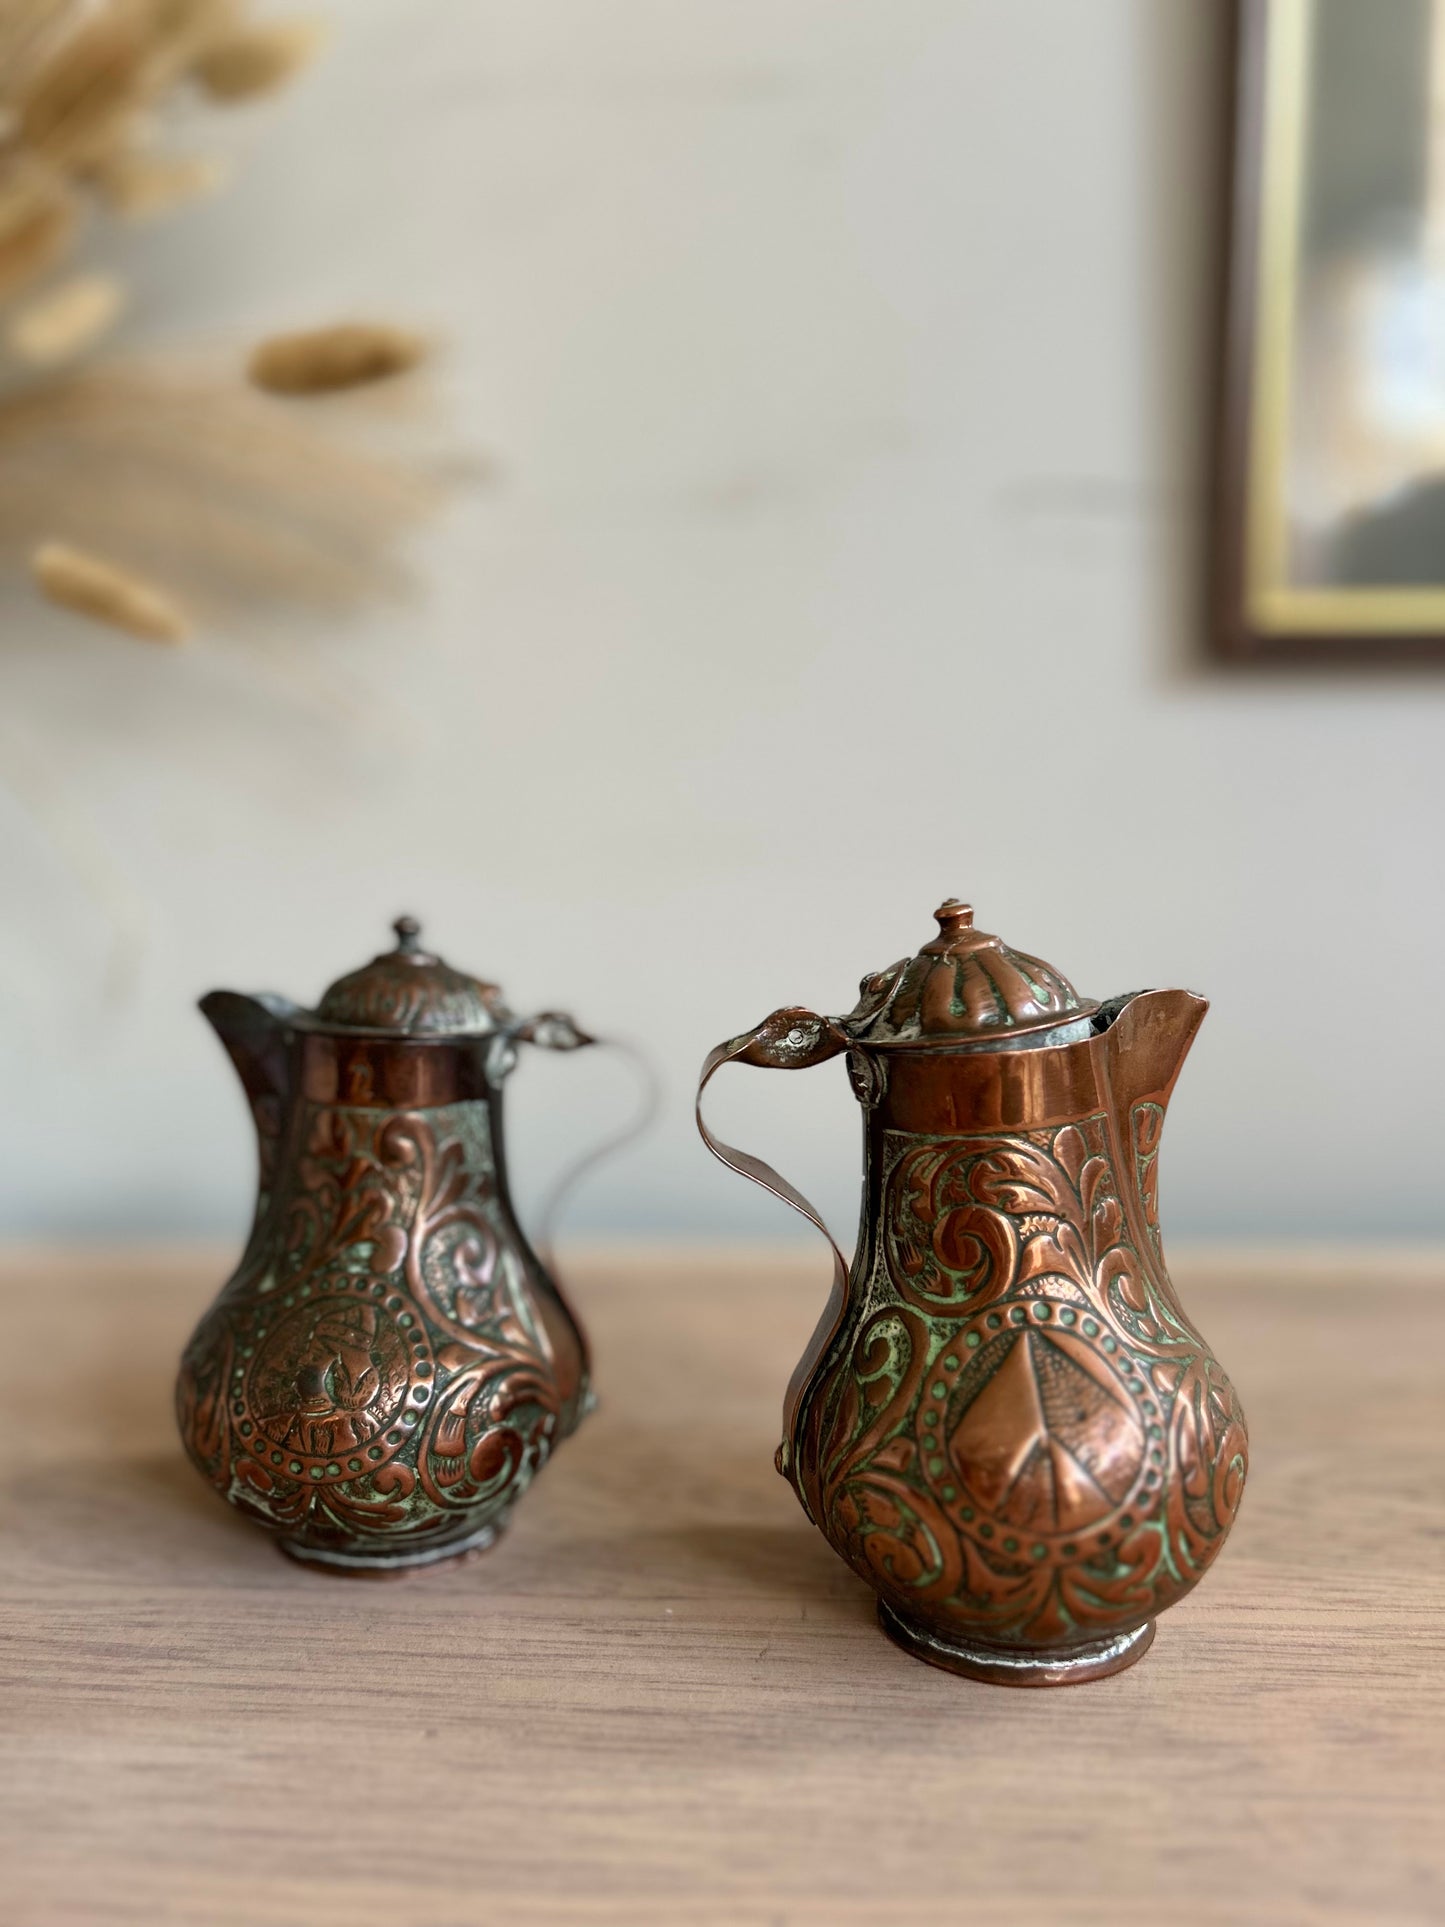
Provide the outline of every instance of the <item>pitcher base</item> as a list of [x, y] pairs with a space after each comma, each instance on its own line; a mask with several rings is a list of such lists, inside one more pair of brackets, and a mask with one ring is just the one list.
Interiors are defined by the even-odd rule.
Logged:
[[1130, 1667], [1145, 1655], [1155, 1637], [1156, 1621], [1115, 1636], [1050, 1651], [1010, 1650], [941, 1637], [937, 1632], [899, 1614], [880, 1599], [877, 1610], [882, 1629], [894, 1643], [914, 1657], [962, 1676], [997, 1684], [1024, 1687], [1061, 1686], [1101, 1679]]
[[318, 1548], [283, 1539], [278, 1542], [281, 1551], [296, 1562], [348, 1576], [385, 1575], [438, 1564], [490, 1548], [499, 1537], [505, 1522], [495, 1520], [469, 1535], [440, 1544], [360, 1552]]

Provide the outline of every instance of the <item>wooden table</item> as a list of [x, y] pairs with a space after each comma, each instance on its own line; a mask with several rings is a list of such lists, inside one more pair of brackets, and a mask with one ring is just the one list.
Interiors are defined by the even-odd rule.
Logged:
[[1176, 1266], [1180, 1288], [1239, 1384], [1253, 1425], [1256, 1467], [1231, 1546], [1198, 1593], [1166, 1615], [1153, 1654], [1120, 1678], [1063, 1692], [1022, 1693], [959, 1681], [909, 1660], [876, 1631], [870, 1594], [825, 1547], [771, 1467], [783, 1383], [825, 1292], [822, 1259], [804, 1251], [595, 1256], [574, 1266], [576, 1298], [593, 1331], [603, 1408], [545, 1473], [492, 1554], [393, 1582], [338, 1580], [296, 1567], [216, 1502], [181, 1458], [168, 1409], [174, 1356], [226, 1267], [220, 1256], [9, 1256], [0, 1265], [5, 1480], [0, 1582], [0, 1917], [9, 1927], [114, 1921], [447, 1927], [497, 1922], [836, 1927], [858, 1923], [1441, 1922], [1445, 1896], [1445, 1265]]

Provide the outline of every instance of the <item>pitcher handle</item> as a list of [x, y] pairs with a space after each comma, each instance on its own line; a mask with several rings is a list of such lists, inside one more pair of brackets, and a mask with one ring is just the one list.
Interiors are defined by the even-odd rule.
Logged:
[[789, 1204], [821, 1232], [833, 1257], [833, 1278], [825, 1311], [790, 1380], [784, 1402], [783, 1437], [776, 1458], [777, 1470], [790, 1480], [810, 1517], [813, 1511], [793, 1464], [795, 1426], [803, 1393], [844, 1317], [850, 1265], [817, 1209], [767, 1162], [721, 1141], [706, 1127], [701, 1110], [703, 1091], [722, 1065], [733, 1062], [778, 1069], [806, 1068], [825, 1061], [848, 1048], [849, 1038], [835, 1022], [801, 1007], [788, 1007], [775, 1012], [751, 1031], [720, 1044], [704, 1060], [694, 1109], [698, 1129], [707, 1149], [727, 1167]]
[[708, 1129], [702, 1114], [702, 1095], [713, 1076], [725, 1063], [738, 1062], [779, 1069], [805, 1068], [828, 1060], [846, 1048], [848, 1040], [837, 1024], [802, 1007], [789, 1007], [774, 1012], [753, 1030], [720, 1044], [711, 1051], [704, 1062], [695, 1103], [696, 1124], [706, 1146], [724, 1165], [789, 1204], [821, 1231], [834, 1257], [835, 1273], [845, 1280], [849, 1266], [819, 1211], [767, 1162], [720, 1140]]
[[538, 1230], [532, 1244], [545, 1269], [556, 1283], [555, 1234], [562, 1210], [582, 1179], [593, 1169], [644, 1134], [656, 1117], [660, 1100], [660, 1085], [650, 1062], [639, 1048], [625, 1040], [594, 1037], [584, 1032], [565, 1014], [548, 1012], [531, 1022], [522, 1038], [544, 1048], [561, 1049], [596, 1047], [612, 1050], [636, 1071], [640, 1088], [638, 1105], [622, 1125], [608, 1132], [602, 1140], [566, 1166], [545, 1195], [537, 1215]]

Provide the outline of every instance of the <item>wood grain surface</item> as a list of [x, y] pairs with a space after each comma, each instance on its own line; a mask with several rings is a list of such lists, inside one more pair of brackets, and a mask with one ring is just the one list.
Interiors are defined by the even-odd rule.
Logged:
[[802, 1250], [584, 1255], [573, 1267], [576, 1300], [594, 1336], [601, 1409], [544, 1473], [494, 1552], [402, 1580], [349, 1582], [295, 1567], [215, 1500], [181, 1458], [169, 1409], [175, 1355], [227, 1268], [223, 1255], [10, 1254], [0, 1264], [5, 1479], [0, 1542], [0, 1917], [10, 1927], [116, 1921], [459, 1927], [491, 1922], [843, 1927], [866, 1923], [1445, 1921], [1445, 1263], [1175, 1263], [1180, 1289], [1239, 1385], [1253, 1427], [1254, 1469], [1232, 1542], [1199, 1591], [1164, 1617], [1152, 1655], [1116, 1680], [1026, 1694], [962, 1681], [910, 1661], [876, 1631], [870, 1593], [824, 1546], [771, 1466], [783, 1385], [824, 1297], [823, 1262]]

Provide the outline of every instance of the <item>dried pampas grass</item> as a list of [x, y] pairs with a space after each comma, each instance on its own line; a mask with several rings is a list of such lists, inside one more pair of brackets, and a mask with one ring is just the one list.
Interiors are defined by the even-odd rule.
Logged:
[[437, 505], [444, 484], [421, 465], [373, 438], [370, 421], [354, 417], [348, 435], [333, 421], [315, 427], [292, 409], [220, 375], [139, 364], [90, 371], [0, 405], [0, 567], [21, 565], [51, 542], [119, 559], [186, 610], [243, 628], [279, 608], [300, 605], [335, 612], [405, 592], [409, 577], [401, 555], [406, 538]]
[[150, 582], [112, 562], [61, 543], [43, 544], [32, 557], [33, 572], [41, 589], [52, 602], [145, 639], [174, 645], [185, 641], [189, 633], [188, 622], [174, 602]]
[[225, 164], [210, 156], [153, 153], [143, 148], [125, 148], [107, 157], [92, 173], [93, 186], [107, 210], [129, 220], [151, 220], [217, 190], [228, 178]]
[[78, 170], [105, 154], [137, 119], [147, 99], [146, 70], [150, 42], [143, 8], [113, 5], [90, 10], [73, 31], [63, 36], [14, 103], [19, 138], [32, 153], [54, 166]]
[[255, 20], [250, 0], [0, 0], [0, 303], [35, 287], [74, 243], [81, 210], [89, 203], [136, 217], [173, 208], [213, 185], [219, 170], [203, 157], [168, 155], [152, 146], [158, 114], [179, 88], [189, 87], [211, 101], [233, 103], [277, 90], [303, 66], [321, 38], [315, 24], [298, 19]]
[[[320, 37], [309, 22], [258, 18], [253, 0], [0, 0], [0, 593], [38, 594], [67, 614], [170, 648], [210, 624], [245, 645], [248, 670], [332, 722], [383, 722], [392, 754], [397, 720], [330, 660], [320, 671], [272, 616], [308, 607], [331, 615], [409, 588], [405, 541], [449, 485], [394, 441], [416, 427], [414, 384], [377, 385], [421, 360], [424, 342], [398, 328], [353, 323], [263, 341], [250, 358], [233, 350], [223, 365], [89, 359], [127, 302], [144, 319], [144, 303], [118, 271], [87, 272], [76, 251], [114, 217], [131, 222], [166, 214], [216, 187], [224, 170], [203, 151], [172, 152], [166, 143], [172, 101], [227, 105], [269, 97], [308, 61]], [[49, 832], [55, 851], [112, 923], [111, 993], [118, 999], [133, 986], [145, 916], [101, 835], [67, 792], [71, 758], [43, 738], [43, 718], [14, 702], [0, 706], [0, 738], [8, 788]], [[45, 650], [50, 636], [7, 624], [7, 651]], [[357, 391], [319, 411], [305, 398], [340, 389]], [[186, 121], [188, 151], [202, 123]]]
[[257, 387], [277, 394], [301, 395], [345, 389], [370, 383], [407, 371], [419, 363], [426, 353], [426, 344], [420, 336], [386, 325], [350, 323], [271, 337], [254, 348], [248, 364], [249, 379]]
[[319, 23], [311, 21], [284, 21], [247, 25], [216, 39], [196, 60], [192, 73], [207, 92], [217, 101], [232, 103], [270, 93], [289, 82], [313, 57], [324, 37]]
[[60, 177], [31, 158], [23, 158], [0, 170], [0, 304], [32, 285], [62, 257], [77, 230], [80, 203]]
[[93, 274], [74, 277], [17, 311], [5, 330], [6, 345], [19, 360], [33, 367], [46, 367], [69, 361], [99, 338], [113, 325], [124, 304], [124, 291], [119, 282], [109, 275]]
[[426, 350], [421, 338], [385, 324], [347, 324], [263, 340], [248, 361], [199, 372], [152, 362], [74, 373], [126, 307], [128, 291], [114, 272], [57, 271], [73, 253], [89, 212], [138, 220], [165, 213], [215, 186], [221, 171], [207, 155], [169, 153], [160, 111], [179, 90], [226, 105], [272, 94], [308, 61], [322, 37], [311, 20], [258, 17], [253, 0], [0, 0], [0, 568], [25, 569], [51, 602], [154, 640], [177, 641], [194, 614], [238, 624], [270, 606], [297, 600], [335, 609], [396, 590], [405, 579], [399, 546], [439, 493], [411, 463], [374, 444], [363, 421], [308, 423], [275, 396], [298, 397], [368, 385], [416, 366]]

